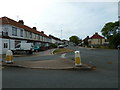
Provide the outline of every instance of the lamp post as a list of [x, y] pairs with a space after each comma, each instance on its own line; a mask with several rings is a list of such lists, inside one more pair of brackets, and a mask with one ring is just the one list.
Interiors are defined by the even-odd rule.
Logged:
[[61, 30], [61, 41], [62, 39], [62, 28]]
[[63, 33], [62, 27], [63, 25], [61, 23], [61, 41], [62, 39], [62, 31]]

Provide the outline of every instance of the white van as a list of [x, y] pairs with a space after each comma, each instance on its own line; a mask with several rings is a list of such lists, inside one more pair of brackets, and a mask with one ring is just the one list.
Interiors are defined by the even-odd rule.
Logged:
[[34, 50], [34, 48], [33, 43], [20, 43], [18, 44], [17, 44], [13, 50], [12, 49], [13, 53], [20, 51], [18, 52], [22, 51], [25, 51], [27, 53], [32, 54]]

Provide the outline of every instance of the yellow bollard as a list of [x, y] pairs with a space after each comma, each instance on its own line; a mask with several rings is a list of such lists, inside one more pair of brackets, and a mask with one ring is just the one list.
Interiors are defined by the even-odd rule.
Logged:
[[82, 65], [80, 56], [80, 52], [79, 51], [75, 51], [75, 66], [81, 66]]
[[13, 63], [13, 54], [11, 50], [8, 50], [6, 53], [6, 61], [4, 62], [9, 63]]

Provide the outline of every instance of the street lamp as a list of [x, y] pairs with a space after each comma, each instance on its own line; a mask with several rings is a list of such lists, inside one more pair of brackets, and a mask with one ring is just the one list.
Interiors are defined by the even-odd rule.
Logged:
[[61, 30], [61, 41], [62, 39], [62, 28]]
[[62, 23], [61, 26], [61, 41], [62, 39], [62, 31], [63, 33], [62, 27]]

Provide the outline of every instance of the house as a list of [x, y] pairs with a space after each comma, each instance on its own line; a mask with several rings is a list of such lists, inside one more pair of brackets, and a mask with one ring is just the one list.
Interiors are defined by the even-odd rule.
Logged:
[[5, 54], [7, 50], [11, 50], [11, 49], [15, 48], [15, 46], [19, 43], [25, 42], [29, 43], [29, 42], [34, 44], [35, 45], [37, 44], [41, 46], [48, 47], [51, 43], [51, 38], [45, 34], [44, 35], [44, 31], [38, 31], [36, 27], [31, 28], [31, 27], [24, 25], [24, 21], [22, 20], [16, 21], [11, 19], [7, 17], [4, 17], [0, 18], [0, 43], [3, 45], [0, 45], [0, 54]]
[[51, 39], [51, 43], [54, 44], [58, 45], [63, 43], [61, 39], [56, 37], [52, 35], [49, 35], [49, 36]]
[[88, 40], [90, 39], [88, 35], [83, 41], [83, 44], [86, 46], [90, 45], [89, 44]]
[[93, 46], [102, 45], [105, 43], [105, 38], [101, 36], [97, 33], [96, 32], [93, 36], [88, 39], [89, 46]]
[[66, 45], [70, 44], [69, 43], [69, 41], [64, 39], [64, 40], [61, 41]]

